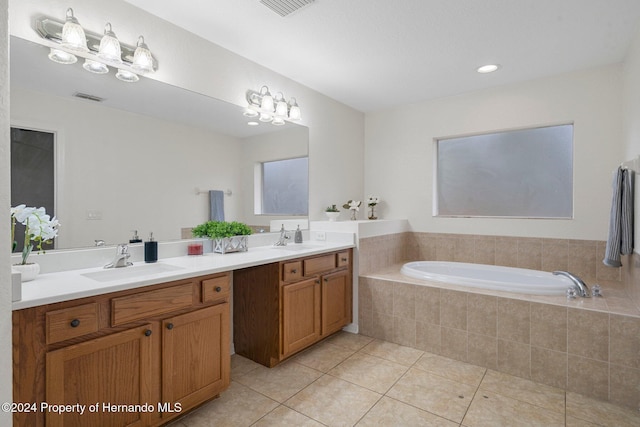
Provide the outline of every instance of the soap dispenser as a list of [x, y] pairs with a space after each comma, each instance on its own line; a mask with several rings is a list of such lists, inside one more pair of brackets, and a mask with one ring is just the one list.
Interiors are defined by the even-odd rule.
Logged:
[[133, 230], [134, 235], [132, 237], [129, 241], [129, 243], [141, 243], [142, 241], [142, 239], [140, 239], [137, 233], [137, 230]]
[[297, 229], [295, 232], [294, 239], [294, 243], [301, 243], [303, 242], [302, 231], [301, 232], [300, 227], [298, 224]]
[[158, 248], [157, 241], [155, 241], [153, 237], [153, 233], [151, 231], [150, 235], [149, 240], [144, 243], [144, 255], [146, 263], [153, 263], [157, 261], [158, 257]]

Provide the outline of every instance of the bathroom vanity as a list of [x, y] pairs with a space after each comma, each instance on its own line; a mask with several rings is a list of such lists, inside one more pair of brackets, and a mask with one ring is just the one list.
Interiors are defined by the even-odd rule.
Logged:
[[[154, 264], [134, 263], [133, 267], [106, 270], [99, 268], [66, 271], [40, 275], [37, 280], [23, 284], [23, 300], [14, 302], [13, 328], [14, 426], [87, 426], [91, 425], [152, 426], [162, 425], [218, 395], [228, 387], [230, 380], [231, 327], [230, 310], [235, 298], [235, 347], [243, 355], [249, 342], [256, 353], [273, 355], [265, 365], [270, 366], [351, 323], [352, 243], [328, 243], [283, 247], [253, 247], [247, 252], [228, 255], [209, 254], [196, 257], [185, 256], [163, 259]], [[232, 298], [233, 283], [237, 295]]]

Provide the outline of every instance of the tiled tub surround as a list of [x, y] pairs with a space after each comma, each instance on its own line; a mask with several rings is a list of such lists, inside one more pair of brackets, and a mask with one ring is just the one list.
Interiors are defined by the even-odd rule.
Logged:
[[624, 292], [612, 282], [604, 287], [606, 298], [579, 299], [567, 301], [565, 297], [532, 296], [457, 287], [441, 288], [438, 284], [420, 285], [420, 281], [402, 276], [398, 265], [379, 272], [359, 276], [359, 329], [361, 334], [426, 351], [567, 390], [584, 394], [633, 408], [640, 408], [640, 311], [624, 297]]

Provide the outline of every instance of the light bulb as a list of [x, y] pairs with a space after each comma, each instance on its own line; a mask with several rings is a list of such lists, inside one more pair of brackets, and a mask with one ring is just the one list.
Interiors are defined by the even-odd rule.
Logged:
[[88, 59], [85, 59], [85, 61], [83, 65], [83, 68], [88, 71], [97, 74], [103, 74], [108, 73], [108, 67], [104, 64], [97, 61], [92, 60]]
[[115, 77], [122, 81], [127, 82], [136, 82], [139, 80], [139, 76], [136, 74], [127, 70], [119, 69], [118, 70]]
[[72, 64], [77, 62], [77, 57], [74, 55], [55, 48], [51, 48], [48, 56], [50, 60], [51, 60], [57, 63], [64, 64]]

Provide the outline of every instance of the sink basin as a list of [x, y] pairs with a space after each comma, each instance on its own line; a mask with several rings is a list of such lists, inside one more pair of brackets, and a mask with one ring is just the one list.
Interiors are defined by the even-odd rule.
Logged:
[[318, 248], [319, 246], [312, 245], [296, 244], [288, 244], [290, 245], [282, 246], [273, 246], [274, 249], [286, 250], [291, 251], [298, 251], [314, 249]]
[[106, 269], [100, 271], [82, 274], [84, 277], [101, 282], [126, 279], [130, 278], [150, 275], [184, 269], [181, 267], [165, 264], [146, 264], [144, 265], [134, 266], [118, 268]]

